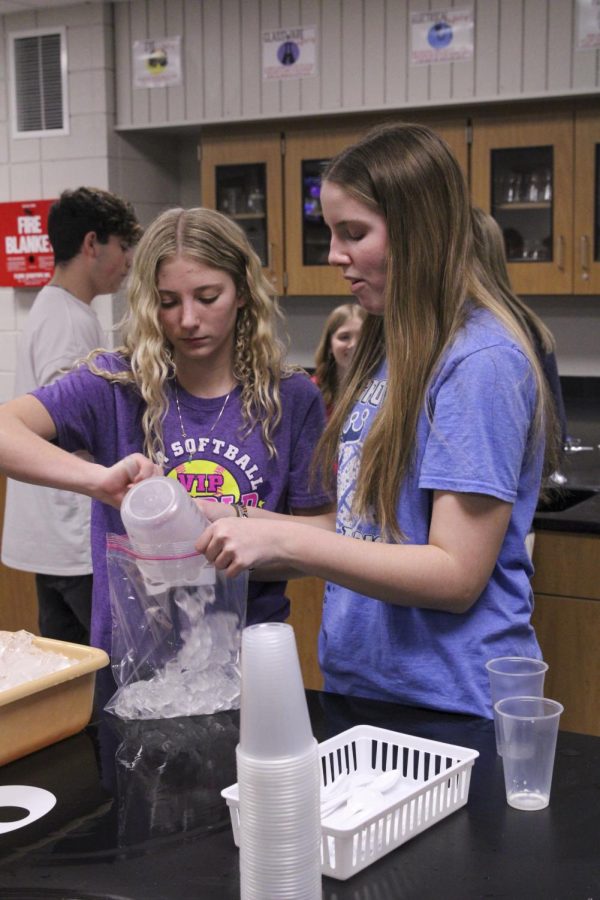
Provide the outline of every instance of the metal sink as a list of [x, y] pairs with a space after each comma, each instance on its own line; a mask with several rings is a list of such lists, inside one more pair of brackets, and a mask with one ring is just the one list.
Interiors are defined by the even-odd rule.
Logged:
[[576, 488], [556, 488], [551, 491], [546, 499], [539, 502], [536, 511], [539, 513], [549, 512], [556, 513], [566, 511], [592, 497], [598, 492], [590, 489]]

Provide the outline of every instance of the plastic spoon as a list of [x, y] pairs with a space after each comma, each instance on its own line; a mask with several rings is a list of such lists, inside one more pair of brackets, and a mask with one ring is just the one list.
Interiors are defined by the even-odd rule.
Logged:
[[358, 793], [358, 789], [364, 787], [381, 795], [395, 786], [401, 778], [401, 772], [398, 770], [389, 770], [374, 777], [367, 775], [362, 775], [352, 779], [351, 786], [348, 790], [340, 794], [328, 796], [321, 804], [321, 816], [323, 818], [329, 815], [347, 801], [349, 806], [354, 795]]

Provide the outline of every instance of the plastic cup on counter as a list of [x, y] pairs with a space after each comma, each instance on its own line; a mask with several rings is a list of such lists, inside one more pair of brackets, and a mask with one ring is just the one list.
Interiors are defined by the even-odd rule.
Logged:
[[490, 660], [485, 664], [489, 679], [492, 705], [494, 709], [494, 716], [497, 754], [503, 756], [501, 734], [495, 709], [497, 702], [505, 698], [519, 696], [543, 697], [543, 692], [545, 675], [548, 669], [548, 664], [542, 660], [524, 657], [503, 657]]
[[497, 702], [495, 706], [502, 741], [504, 777], [507, 801], [510, 806], [523, 811], [535, 811], [547, 807], [549, 803], [559, 721], [563, 706], [557, 701], [541, 697], [508, 697]]

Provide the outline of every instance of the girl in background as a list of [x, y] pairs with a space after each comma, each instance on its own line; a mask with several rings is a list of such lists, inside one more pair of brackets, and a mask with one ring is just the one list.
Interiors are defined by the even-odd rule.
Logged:
[[224, 508], [196, 544], [223, 571], [235, 574], [247, 566], [323, 577], [327, 582], [320, 639], [320, 661], [327, 691], [492, 717], [485, 662], [494, 656], [541, 656], [532, 625], [531, 563], [525, 547], [544, 472], [553, 472], [556, 460], [552, 401], [528, 329], [501, 293], [482, 281], [474, 253], [469, 195], [462, 171], [445, 142], [424, 125], [403, 124], [380, 127], [334, 158], [325, 171], [321, 194], [324, 216], [331, 233], [329, 262], [340, 267], [356, 299], [369, 314], [345, 386], [319, 447], [323, 472], [332, 474], [337, 460], [337, 514], [309, 519], [287, 519], [251, 510], [252, 525], [232, 519]]
[[350, 365], [366, 315], [361, 306], [356, 303], [346, 303], [335, 308], [327, 317], [315, 355], [315, 373], [312, 379], [321, 390], [328, 416], [330, 415], [340, 392], [341, 385]]

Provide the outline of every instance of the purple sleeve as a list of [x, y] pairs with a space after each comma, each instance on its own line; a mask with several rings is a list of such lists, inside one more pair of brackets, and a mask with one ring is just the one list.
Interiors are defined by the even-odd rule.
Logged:
[[318, 474], [313, 482], [311, 478], [311, 464], [316, 446], [325, 426], [325, 410], [320, 391], [306, 378], [299, 376], [303, 379], [300, 383], [301, 390], [294, 396], [282, 396], [282, 403], [291, 403], [294, 420], [293, 445], [290, 449], [290, 463], [288, 489], [288, 502], [291, 508], [306, 509], [325, 505], [332, 502], [332, 498], [324, 489]]
[[[32, 393], [46, 408], [56, 427], [58, 446], [68, 451], [86, 450], [96, 456], [97, 441], [101, 423], [110, 423], [113, 417], [110, 410], [111, 385], [103, 378], [92, 373], [84, 366], [59, 379], [52, 384], [38, 389]], [[109, 427], [105, 424], [103, 428]]]

